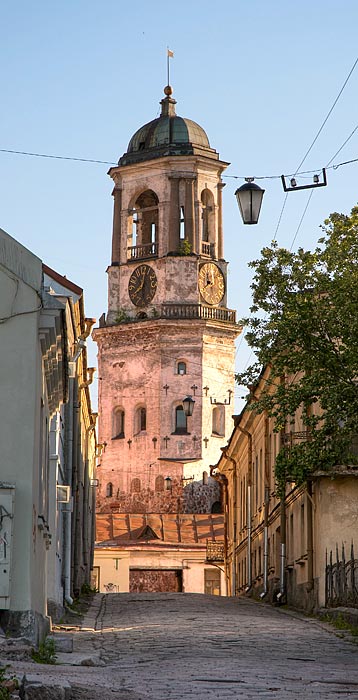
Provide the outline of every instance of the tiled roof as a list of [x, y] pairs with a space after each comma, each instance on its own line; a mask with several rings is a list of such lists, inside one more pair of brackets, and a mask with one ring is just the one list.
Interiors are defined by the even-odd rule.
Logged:
[[206, 544], [206, 540], [223, 540], [224, 534], [224, 519], [223, 514], [107, 514], [99, 513], [96, 517], [96, 544], [112, 543], [125, 544], [143, 544], [148, 542], [175, 545]]

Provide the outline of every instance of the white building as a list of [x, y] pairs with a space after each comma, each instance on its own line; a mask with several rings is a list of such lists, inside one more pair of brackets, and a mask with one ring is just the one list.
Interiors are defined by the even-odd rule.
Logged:
[[[19, 635], [36, 642], [44, 636], [50, 625], [47, 607], [48, 594], [60, 602], [64, 575], [62, 568], [63, 550], [62, 523], [62, 505], [57, 487], [65, 483], [68, 475], [60, 473], [59, 465], [62, 459], [55, 459], [58, 445], [54, 436], [58, 429], [55, 421], [65, 420], [63, 407], [69, 396], [70, 353], [74, 354], [78, 339], [76, 324], [69, 324], [72, 302], [44, 290], [42, 261], [0, 229], [0, 442], [1, 446], [0, 469], [0, 623], [10, 634]], [[87, 369], [84, 361], [75, 371], [81, 367], [81, 382]], [[70, 503], [74, 483], [73, 478], [68, 490], [68, 499]], [[87, 410], [91, 426], [93, 421], [88, 401]], [[69, 561], [70, 571], [74, 556], [73, 545]]]

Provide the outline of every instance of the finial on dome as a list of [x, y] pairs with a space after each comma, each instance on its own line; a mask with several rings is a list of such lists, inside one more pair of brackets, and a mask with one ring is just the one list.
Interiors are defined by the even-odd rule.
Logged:
[[173, 88], [168, 84], [164, 89], [164, 94], [167, 96], [161, 100], [161, 104], [162, 108], [161, 112], [161, 116], [170, 116], [168, 117], [176, 116], [175, 106], [176, 102], [174, 98], [172, 98]]

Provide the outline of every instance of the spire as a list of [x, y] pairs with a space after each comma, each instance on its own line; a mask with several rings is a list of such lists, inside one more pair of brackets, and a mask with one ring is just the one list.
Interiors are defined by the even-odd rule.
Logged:
[[166, 97], [162, 99], [160, 103], [162, 107], [161, 116], [167, 116], [171, 117], [176, 116], [175, 106], [177, 102], [171, 96], [173, 92], [172, 86], [168, 85], [164, 89], [164, 93]]

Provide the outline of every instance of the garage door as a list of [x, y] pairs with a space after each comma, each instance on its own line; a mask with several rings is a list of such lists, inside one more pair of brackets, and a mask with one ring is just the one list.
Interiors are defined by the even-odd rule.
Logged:
[[140, 570], [132, 569], [130, 572], [130, 592], [136, 593], [147, 592], [182, 592], [182, 571], [178, 570]]

